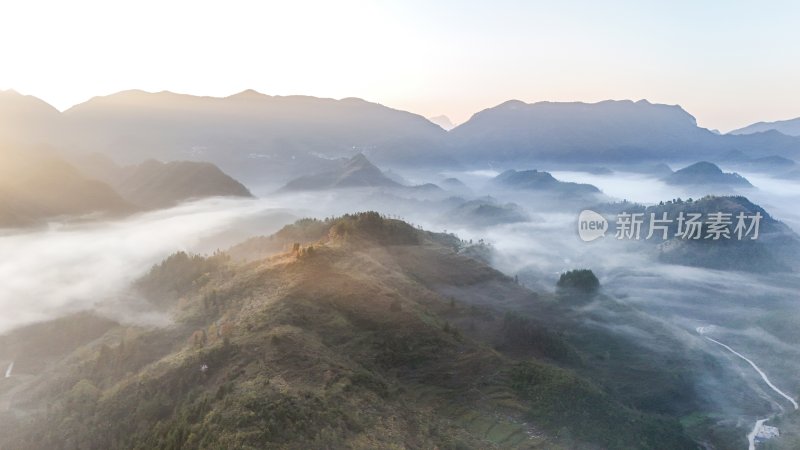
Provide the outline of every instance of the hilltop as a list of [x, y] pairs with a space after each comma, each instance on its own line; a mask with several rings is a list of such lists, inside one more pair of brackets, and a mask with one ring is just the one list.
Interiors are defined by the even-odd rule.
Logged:
[[505, 223], [510, 223], [525, 222], [531, 220], [528, 215], [519, 205], [512, 203], [502, 203], [491, 197], [490, 196], [462, 202], [452, 208], [448, 209], [444, 215], [447, 222], [456, 225], [466, 225], [479, 227], [483, 227]]
[[64, 216], [75, 217], [98, 215], [109, 217], [116, 217], [134, 212], [136, 207], [124, 199], [107, 184], [87, 177], [72, 165], [51, 153], [34, 149], [19, 150], [12, 148], [0, 148], [0, 227], [19, 227], [35, 225]]
[[35, 97], [21, 94], [13, 90], [0, 90], [0, 144], [5, 144], [11, 146], [26, 146], [48, 144], [54, 144], [61, 138], [64, 131], [63, 117], [59, 111], [49, 104]]
[[145, 210], [170, 207], [184, 201], [213, 196], [229, 196], [248, 197], [252, 196], [246, 188], [211, 164], [185, 161], [165, 163], [150, 161], [134, 166], [120, 167], [101, 155], [67, 161], [48, 149], [21, 147], [0, 147], [0, 227], [28, 227], [62, 219], [75, 220], [118, 218]]
[[[674, 199], [650, 206], [622, 203], [604, 206], [602, 210], [612, 213], [643, 213], [641, 240], [648, 234], [651, 213], [659, 220], [666, 213], [671, 222], [667, 224], [667, 240], [663, 239], [662, 231], [656, 231], [654, 238], [642, 242], [657, 244], [658, 258], [663, 261], [676, 264], [759, 273], [780, 272], [789, 272], [797, 269], [796, 255], [800, 252], [800, 237], [788, 226], [770, 215], [766, 210], [742, 196], [719, 196], [713, 195], [694, 200]], [[727, 213], [729, 224], [724, 227], [728, 237], [721, 236], [718, 240], [705, 239], [709, 234], [709, 214]], [[684, 238], [678, 234], [677, 218], [681, 214], [688, 218], [690, 214], [700, 214], [700, 227], [690, 235], [698, 238]], [[735, 229], [738, 222], [737, 217], [741, 213], [748, 217], [760, 215], [757, 239], [753, 239], [755, 228], [748, 235], [743, 228], [742, 239], [738, 239]], [[749, 229], [752, 219], [746, 219], [744, 224]]]
[[143, 209], [154, 209], [170, 207], [189, 200], [218, 196], [243, 197], [253, 197], [245, 186], [222, 171], [216, 166], [210, 163], [191, 161], [179, 161], [163, 162], [155, 160], [149, 160], [139, 164], [127, 166], [120, 166], [100, 154], [77, 159], [79, 168], [88, 174], [106, 182], [128, 201]]
[[[374, 213], [362, 213], [324, 220], [305, 219], [269, 237], [240, 244], [238, 252], [269, 240], [274, 245], [255, 249], [246, 263], [223, 252], [207, 257], [178, 253], [162, 262], [136, 284], [138, 292], [156, 307], [170, 312], [176, 323], [159, 329], [116, 326], [98, 338], [89, 332], [79, 348], [53, 361], [54, 367], [38, 377], [21, 363], [18, 372], [34, 378], [27, 389], [17, 391], [12, 403], [19, 413], [37, 414], [38, 405], [53, 405], [34, 422], [20, 422], [1, 431], [0, 446], [48, 448], [67, 442], [78, 447], [125, 448], [261, 447], [294, 448], [626, 448], [637, 447], [670, 449], [693, 448], [677, 421], [638, 409], [609, 395], [603, 387], [554, 361], [575, 361], [567, 343], [536, 323], [504, 315], [498, 308], [515, 303], [533, 305], [545, 300], [489, 266], [460, 252], [465, 244], [451, 235], [426, 232]], [[503, 341], [509, 352], [497, 351]]]
[[317, 190], [356, 187], [401, 187], [402, 185], [387, 176], [377, 167], [373, 164], [362, 154], [357, 154], [348, 160], [338, 169], [317, 174], [300, 177], [290, 181], [282, 187], [280, 191], [294, 191]]
[[594, 185], [570, 182], [564, 182], [556, 179], [550, 173], [536, 170], [526, 170], [522, 171], [512, 170], [507, 170], [491, 180], [494, 185], [509, 188], [534, 191], [544, 193], [555, 193], [565, 195], [576, 195], [599, 194], [600, 190]]
[[679, 170], [663, 178], [665, 182], [672, 185], [694, 186], [701, 185], [711, 185], [735, 187], [754, 187], [748, 180], [737, 173], [724, 172], [715, 164], [703, 161], [695, 163]]

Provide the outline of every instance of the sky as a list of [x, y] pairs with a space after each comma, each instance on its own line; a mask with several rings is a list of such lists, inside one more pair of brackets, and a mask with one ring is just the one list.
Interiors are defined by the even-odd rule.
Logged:
[[701, 126], [727, 131], [756, 122], [800, 117], [800, 1], [579, 1], [448, 0], [356, 1], [212, 1], [0, 0], [0, 89], [13, 89], [45, 100], [61, 110], [94, 97], [128, 89], [163, 90], [200, 95], [225, 96], [250, 88], [272, 95], [301, 94], [335, 98], [358, 97], [428, 116], [446, 114], [456, 123], [465, 121], [474, 113], [513, 98], [525, 101], [598, 101], [606, 99], [647, 99], [656, 103], [679, 104], [696, 117]]

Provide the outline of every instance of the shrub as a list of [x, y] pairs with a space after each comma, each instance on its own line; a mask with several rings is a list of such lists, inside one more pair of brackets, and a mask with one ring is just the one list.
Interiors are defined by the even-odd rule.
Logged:
[[562, 273], [557, 283], [557, 287], [563, 289], [575, 289], [583, 292], [590, 293], [596, 292], [601, 287], [598, 279], [590, 269], [578, 269]]

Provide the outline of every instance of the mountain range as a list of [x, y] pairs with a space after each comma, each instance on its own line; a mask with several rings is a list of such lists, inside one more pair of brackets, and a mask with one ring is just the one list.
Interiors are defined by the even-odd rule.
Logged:
[[125, 162], [137, 162], [148, 158], [210, 161], [242, 181], [263, 178], [264, 174], [293, 174], [312, 173], [331, 166], [331, 160], [360, 151], [368, 151], [388, 159], [400, 154], [417, 159], [436, 157], [436, 153], [428, 153], [425, 147], [437, 142], [446, 132], [420, 116], [353, 98], [338, 100], [301, 96], [269, 96], [249, 90], [224, 98], [200, 97], [163, 92], [128, 91], [104, 97], [97, 97], [64, 112], [63, 116], [74, 132], [76, 143], [86, 143], [91, 150], [107, 154], [117, 160]]
[[737, 149], [752, 155], [763, 155], [767, 152], [787, 155], [798, 155], [800, 140], [774, 132], [745, 136], [720, 135], [698, 126], [695, 118], [678, 106], [655, 104], [645, 101], [607, 101], [591, 104], [576, 102], [563, 103], [543, 102], [530, 104], [514, 100], [480, 112], [451, 132], [451, 142], [463, 159], [489, 160], [500, 164], [549, 161], [580, 163], [599, 162], [622, 163], [637, 163], [643, 161], [685, 161], [698, 155], [718, 155]]
[[732, 131], [728, 134], [738, 135], [760, 133], [770, 131], [776, 131], [789, 136], [800, 136], [800, 118], [795, 118], [786, 120], [771, 122], [760, 122], [738, 129]]
[[684, 162], [700, 158], [713, 160], [732, 151], [740, 151], [752, 158], [775, 155], [794, 159], [800, 157], [800, 138], [773, 131], [742, 135], [720, 135], [698, 126], [695, 119], [680, 107], [640, 101], [605, 101], [597, 103], [565, 103], [543, 102], [530, 104], [515, 100], [482, 111], [449, 132], [421, 116], [354, 98], [338, 100], [301, 96], [270, 96], [248, 90], [225, 98], [201, 97], [166, 92], [152, 93], [134, 90], [94, 98], [61, 113], [38, 99], [7, 90], [0, 95], [0, 138], [15, 142], [43, 142], [71, 152], [99, 152], [125, 164], [139, 163], [152, 158], [167, 160], [201, 160], [211, 162], [243, 182], [273, 180], [277, 186], [297, 176], [322, 172], [337, 167], [336, 159], [361, 152], [383, 166], [487, 167], [550, 161], [565, 163], [599, 163]]

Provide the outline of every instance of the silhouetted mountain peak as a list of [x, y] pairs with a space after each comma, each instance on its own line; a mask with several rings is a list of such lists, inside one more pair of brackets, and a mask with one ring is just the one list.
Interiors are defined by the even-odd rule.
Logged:
[[610, 100], [595, 103], [573, 102], [540, 102], [528, 104], [518, 100], [511, 100], [475, 114], [470, 120], [452, 130], [450, 134], [463, 159], [471, 156], [487, 158], [486, 149], [491, 148], [491, 162], [530, 162], [546, 160], [574, 162], [624, 161], [663, 160], [675, 159], [690, 146], [714, 147], [721, 144], [713, 133], [697, 126], [696, 119], [677, 105], [652, 104], [648, 101]]
[[364, 99], [357, 97], [345, 97], [338, 101], [345, 103], [362, 104], [367, 104], [372, 103], [365, 100]]
[[499, 174], [494, 180], [501, 183], [518, 186], [523, 185], [539, 184], [540, 185], [551, 185], [559, 182], [548, 172], [541, 172], [535, 169], [531, 170], [518, 171], [511, 169]]
[[539, 111], [552, 113], [559, 112], [606, 113], [614, 112], [619, 113], [645, 111], [656, 112], [685, 120], [689, 123], [696, 125], [696, 119], [678, 105], [672, 105], [652, 103], [646, 99], [642, 99], [635, 102], [631, 100], [605, 100], [594, 103], [580, 102], [563, 102], [543, 101], [532, 103], [526, 103], [520, 100], [513, 99], [504, 102], [492, 108], [489, 108], [478, 113], [474, 117], [491, 111], [520, 111], [534, 113]]
[[439, 126], [444, 130], [448, 131], [454, 128], [455, 126], [449, 118], [445, 115], [440, 115], [436, 116], [427, 118], [431, 122]]
[[14, 90], [0, 90], [0, 141], [26, 145], [55, 144], [61, 144], [63, 127], [60, 122], [61, 114], [55, 107], [34, 96], [22, 94]]
[[504, 109], [513, 110], [523, 108], [530, 105], [522, 101], [516, 99], [512, 99], [502, 103], [495, 108], [500, 109]]
[[713, 163], [705, 161], [700, 161], [677, 171], [663, 179], [669, 184], [682, 185], [707, 185], [711, 184], [718, 185], [725, 185], [745, 187], [752, 187], [748, 180], [737, 173], [727, 173], [722, 171], [720, 167]]
[[345, 163], [344, 167], [335, 184], [337, 186], [341, 186], [362, 185], [367, 186], [396, 185], [397, 183], [385, 176], [381, 170], [367, 159], [362, 153], [358, 153]]
[[800, 118], [795, 118], [793, 119], [783, 120], [772, 122], [758, 122], [742, 128], [731, 131], [729, 134], [735, 135], [760, 133], [767, 132], [778, 132], [785, 135], [792, 136], [800, 136]]
[[29, 151], [29, 149], [16, 149], [3, 146], [0, 150], [0, 227], [30, 226], [57, 217], [75, 217], [97, 213], [106, 216], [114, 216], [133, 212], [135, 208], [124, 200], [108, 185], [85, 176], [80, 171], [64, 160], [46, 151]]
[[232, 95], [227, 98], [259, 98], [270, 97], [267, 95], [259, 92], [253, 89], [247, 89]]
[[703, 175], [709, 175], [713, 176], [715, 175], [722, 174], [723, 172], [720, 167], [713, 163], [705, 161], [701, 161], [693, 164], [682, 169], [679, 169], [676, 173], [690, 174]]
[[128, 168], [126, 176], [112, 185], [128, 200], [135, 204], [145, 208], [159, 208], [172, 206], [186, 200], [217, 196], [249, 197], [253, 196], [246, 187], [226, 174], [213, 164], [205, 162], [185, 161], [173, 161], [165, 163], [153, 159], [149, 159], [137, 166]]
[[114, 108], [114, 114], [130, 114], [135, 113], [134, 109], [164, 109], [164, 107], [190, 102], [194, 99], [200, 99], [209, 97], [197, 97], [186, 94], [181, 94], [165, 90], [157, 92], [151, 92], [139, 89], [130, 89], [103, 96], [95, 96], [87, 101], [73, 106], [65, 111], [65, 115], [74, 117], [81, 114], [87, 114], [91, 116], [98, 115], [103, 116], [111, 112], [109, 108]]
[[80, 170], [88, 176], [105, 182], [112, 186], [124, 199], [141, 208], [150, 209], [169, 207], [188, 200], [219, 196], [248, 197], [253, 196], [246, 187], [226, 174], [212, 163], [192, 161], [178, 161], [162, 162], [155, 159], [148, 159], [137, 165], [121, 167], [108, 158], [97, 154], [74, 159]]
[[508, 188], [539, 191], [545, 193], [553, 193], [574, 195], [591, 194], [596, 194], [601, 192], [594, 185], [570, 182], [565, 182], [558, 180], [548, 172], [535, 170], [531, 170], [517, 171], [512, 169], [504, 172], [492, 179], [492, 183], [496, 186]]
[[35, 110], [44, 111], [48, 113], [58, 113], [57, 109], [48, 103], [34, 96], [22, 94], [12, 88], [7, 90], [0, 90], [0, 110], [4, 110], [15, 111], [19, 113], [29, 112]]
[[442, 179], [442, 183], [445, 187], [452, 188], [467, 188], [467, 185], [457, 178], [453, 177], [451, 177], [443, 180]]
[[377, 169], [377, 167], [373, 165], [363, 153], [358, 153], [352, 157], [348, 160], [345, 166], [346, 168], [361, 169]]
[[316, 190], [334, 188], [357, 187], [401, 187], [402, 185], [386, 176], [380, 169], [369, 161], [365, 155], [358, 153], [344, 163], [340, 169], [317, 174], [300, 177], [289, 182], [280, 190], [285, 191], [308, 190]]

